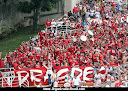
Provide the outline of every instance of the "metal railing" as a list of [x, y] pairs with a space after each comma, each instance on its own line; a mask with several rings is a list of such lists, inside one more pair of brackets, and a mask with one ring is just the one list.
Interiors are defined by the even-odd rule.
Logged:
[[10, 71], [15, 70], [14, 68], [0, 68], [0, 70], [1, 70], [8, 71], [6, 70]]
[[[29, 87], [29, 81], [27, 80], [23, 83], [21, 85], [19, 79], [18, 81], [18, 76], [16, 76], [13, 81], [15, 81], [15, 83], [11, 82], [11, 84], [9, 86], [8, 84], [4, 77], [1, 77], [0, 80], [0, 87], [12, 87], [10, 88], [17, 87]], [[21, 77], [23, 77], [22, 75]], [[9, 78], [11, 78], [10, 76]], [[16, 81], [16, 79], [17, 79], [17, 80]]]
[[[2, 71], [0, 72], [0, 76], [2, 77], [1, 77], [0, 78], [0, 87], [12, 87], [10, 88], [17, 87], [29, 87], [29, 81], [27, 80], [23, 83], [21, 85], [19, 78], [18, 80], [18, 76], [14, 76], [14, 78], [13, 78], [12, 71], [16, 70], [13, 68], [1, 68], [0, 70], [2, 70], [4, 70], [6, 73], [6, 71], [10, 72], [10, 76], [6, 77], [4, 75], [4, 78], [2, 74]], [[9, 85], [7, 80], [5, 79], [11, 79], [10, 85]], [[23, 77], [25, 76], [20, 76]], [[13, 79], [13, 81], [11, 80]], [[4, 73], [5, 72], [3, 72], [3, 73]]]
[[76, 30], [75, 28], [73, 29], [72, 30], [70, 25], [60, 25], [62, 26], [57, 26], [51, 27], [53, 26], [47, 27], [47, 31], [48, 30], [52, 31], [55, 27], [55, 31], [58, 31], [56, 32], [60, 31], [63, 35], [64, 36], [68, 33], [70, 33], [71, 36], [71, 32], [74, 31], [74, 30], [75, 29], [76, 31], [77, 29]]

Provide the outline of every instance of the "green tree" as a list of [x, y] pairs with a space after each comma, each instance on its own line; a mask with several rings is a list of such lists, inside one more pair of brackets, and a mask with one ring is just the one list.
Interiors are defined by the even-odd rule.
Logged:
[[33, 18], [32, 16], [33, 22], [33, 27], [34, 31], [36, 31], [38, 24], [37, 24], [39, 13], [39, 12], [43, 11], [43, 12], [52, 10], [52, 9], [56, 7], [56, 4], [61, 0], [32, 0], [30, 1], [20, 1], [18, 7], [18, 11], [20, 11], [22, 13], [28, 13], [28, 14], [32, 12], [33, 12]]

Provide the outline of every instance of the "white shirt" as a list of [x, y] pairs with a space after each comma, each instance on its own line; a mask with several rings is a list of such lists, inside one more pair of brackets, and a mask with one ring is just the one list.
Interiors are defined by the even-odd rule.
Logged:
[[95, 10], [90, 10], [90, 15], [93, 16], [95, 12]]
[[86, 6], [84, 6], [85, 13], [87, 11]]
[[54, 87], [58, 87], [58, 82], [56, 80], [53, 85]]
[[100, 19], [100, 12], [95, 12], [96, 16], [96, 18]]
[[95, 10], [99, 10], [99, 7], [95, 6]]
[[122, 7], [119, 7], [119, 10], [122, 11], [123, 10]]
[[75, 23], [70, 23], [71, 28], [72, 27], [75, 27]]
[[100, 75], [104, 80], [105, 78], [105, 74], [100, 74]]
[[109, 70], [109, 68], [106, 69], [106, 73], [113, 71], [113, 70], [111, 66]]
[[112, 84], [111, 82], [111, 87], [115, 87], [115, 82], [113, 82]]
[[46, 70], [48, 71], [48, 74], [53, 74], [52, 70], [50, 69]]
[[60, 26], [65, 22], [61, 21], [59, 22], [57, 22], [57, 26]]
[[35, 47], [33, 48], [37, 51], [41, 51], [41, 48], [39, 47]]
[[82, 23], [81, 18], [78, 18], [78, 22], [81, 23]]
[[125, 85], [126, 86], [121, 85], [119, 86], [122, 87], [128, 87]]
[[109, 17], [108, 13], [105, 14], [106, 18], [110, 18]]
[[75, 79], [74, 77], [73, 80], [74, 84], [72, 85], [81, 85], [78, 83], [82, 81], [78, 78]]
[[82, 6], [84, 5], [79, 5], [80, 10], [82, 10]]
[[128, 88], [128, 82], [126, 80], [126, 85]]
[[51, 26], [54, 27], [56, 26], [56, 22], [51, 22]]
[[100, 74], [95, 74], [95, 78], [97, 78], [97, 81], [100, 85], [101, 83], [101, 78]]
[[87, 19], [88, 18], [90, 13], [87, 11], [86, 14]]
[[106, 78], [108, 79], [105, 81], [110, 82], [111, 82], [111, 79]]

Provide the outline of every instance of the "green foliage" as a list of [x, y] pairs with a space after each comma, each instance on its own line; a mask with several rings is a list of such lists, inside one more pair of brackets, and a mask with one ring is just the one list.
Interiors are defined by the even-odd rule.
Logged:
[[50, 0], [45, 0], [43, 3], [42, 8], [41, 6], [41, 11], [50, 11], [52, 8], [52, 2], [51, 4]]
[[41, 2], [44, 0], [31, 0], [31, 5], [32, 3], [33, 7], [39, 9], [41, 5]]
[[1, 29], [1, 33], [2, 32], [9, 30], [9, 27], [7, 23], [2, 23], [1, 27], [0, 25]]
[[32, 0], [29, 2], [27, 1], [19, 2], [18, 12], [19, 11], [22, 13], [31, 13], [33, 10], [34, 15], [33, 16], [33, 30], [36, 30], [37, 28], [37, 23], [40, 10], [44, 12], [45, 11], [49, 11], [56, 7], [56, 4], [61, 0]]
[[31, 13], [32, 9], [33, 9], [33, 5], [29, 2], [27, 1], [23, 1], [25, 2], [19, 2], [18, 12], [19, 11], [22, 13]]
[[37, 9], [38, 10], [42, 9], [40, 10], [43, 11], [49, 11], [56, 7], [56, 4], [61, 0], [31, 0], [31, 2], [26, 1], [20, 2], [19, 3], [18, 11], [20, 11], [22, 13], [30, 13], [35, 10]]

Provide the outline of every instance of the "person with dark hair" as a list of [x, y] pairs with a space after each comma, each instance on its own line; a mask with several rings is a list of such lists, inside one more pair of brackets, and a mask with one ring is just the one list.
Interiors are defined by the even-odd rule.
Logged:
[[121, 84], [119, 79], [116, 75], [115, 80], [115, 87], [119, 87]]
[[85, 10], [83, 6], [81, 10], [80, 9], [81, 13], [81, 15], [83, 22], [85, 19]]
[[70, 76], [70, 80], [73, 80], [73, 77], [71, 75], [71, 71], [69, 71], [67, 75], [65, 77], [65, 82], [69, 80], [69, 76]]
[[90, 1], [90, 4], [89, 4], [92, 9], [94, 4], [93, 1]]
[[72, 12], [70, 10], [68, 13], [68, 17], [72, 16]]

